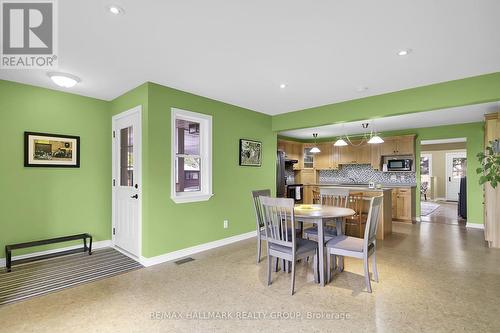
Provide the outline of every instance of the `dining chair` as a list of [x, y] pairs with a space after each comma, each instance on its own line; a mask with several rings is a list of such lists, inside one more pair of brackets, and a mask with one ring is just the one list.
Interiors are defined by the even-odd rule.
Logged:
[[365, 205], [366, 199], [364, 196], [363, 192], [357, 192], [349, 194], [348, 207], [354, 210], [355, 214], [352, 216], [345, 218], [346, 228], [345, 234], [346, 234], [360, 238], [363, 238], [365, 227], [366, 229], [367, 214], [365, 209]]
[[295, 232], [290, 233], [285, 230], [296, 230], [296, 224], [294, 210], [294, 200], [287, 198], [274, 198], [261, 196], [260, 201], [262, 208], [264, 225], [264, 229], [266, 233], [267, 243], [268, 271], [268, 286], [272, 281], [271, 271], [272, 269], [272, 258], [279, 258], [290, 262], [291, 268], [291, 295], [294, 295], [296, 261], [310, 256], [314, 256], [314, 275], [316, 281], [318, 272], [317, 267], [317, 263], [318, 259], [317, 255], [318, 251], [317, 243], [313, 241], [300, 238], [297, 238]]
[[266, 234], [264, 228], [264, 224], [262, 214], [262, 208], [260, 202], [260, 198], [258, 198], [262, 196], [271, 197], [271, 190], [266, 189], [264, 190], [258, 190], [252, 191], [252, 195], [253, 201], [256, 220], [257, 242], [257, 264], [259, 264], [261, 259], [261, 252], [262, 248], [261, 244], [263, 240], [267, 240]]
[[[335, 268], [336, 257], [338, 256], [343, 258], [345, 256], [363, 259], [364, 265], [365, 281], [368, 292], [372, 293], [369, 271], [369, 257], [372, 256], [372, 267], [374, 275], [374, 280], [378, 283], [378, 272], [376, 266], [376, 233], [379, 220], [381, 205], [383, 196], [376, 196], [378, 197], [366, 198], [370, 203], [364, 238], [360, 238], [343, 235], [340, 235], [333, 238], [326, 243], [327, 253], [327, 281], [330, 281], [331, 277], [331, 267]], [[333, 265], [331, 265], [331, 257], [333, 254]]]
[[[319, 195], [319, 203], [322, 205], [334, 206], [339, 207], [347, 207], [348, 203], [349, 193], [349, 189], [327, 188], [321, 188]], [[324, 225], [324, 234], [325, 242], [337, 235], [337, 231], [335, 227]], [[314, 236], [317, 240], [318, 232], [318, 227], [315, 225], [311, 227], [304, 230], [303, 234], [306, 239]]]

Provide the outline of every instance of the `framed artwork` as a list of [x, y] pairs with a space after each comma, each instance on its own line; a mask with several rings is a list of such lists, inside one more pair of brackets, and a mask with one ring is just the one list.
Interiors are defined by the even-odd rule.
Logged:
[[24, 167], [57, 167], [80, 168], [80, 137], [76, 136], [31, 132], [25, 132], [24, 139], [25, 143], [24, 152]]
[[258, 141], [244, 139], [240, 139], [239, 152], [239, 166], [253, 166], [260, 167], [262, 164], [262, 143]]

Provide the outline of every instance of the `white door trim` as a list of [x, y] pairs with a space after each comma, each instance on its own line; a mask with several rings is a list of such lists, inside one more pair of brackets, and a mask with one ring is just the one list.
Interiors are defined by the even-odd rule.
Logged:
[[112, 224], [111, 233], [112, 237], [111, 242], [114, 248], [118, 248], [115, 243], [115, 236], [113, 232], [116, 224], [115, 217], [116, 217], [115, 206], [115, 192], [117, 180], [116, 170], [117, 164], [115, 144], [113, 134], [116, 130], [115, 125], [116, 120], [129, 116], [137, 112], [139, 116], [138, 128], [134, 134], [134, 148], [137, 147], [139, 159], [135, 162], [139, 171], [137, 174], [139, 187], [138, 190], [138, 236], [138, 254], [136, 255], [127, 252], [128, 256], [138, 261], [139, 261], [142, 256], [142, 196], [143, 194], [142, 189], [143, 185], [142, 180], [142, 106], [138, 104], [138, 106], [113, 116], [112, 119], [112, 178], [111, 182], [112, 192]]
[[447, 157], [452, 156], [454, 156], [467, 158], [467, 152], [465, 151], [456, 151], [454, 152], [446, 152], [445, 155], [445, 172], [446, 176], [445, 183], [445, 196], [446, 200], [449, 200], [448, 191], [449, 181], [449, 177], [451, 177], [450, 173], [450, 169], [448, 164], [449, 158]]

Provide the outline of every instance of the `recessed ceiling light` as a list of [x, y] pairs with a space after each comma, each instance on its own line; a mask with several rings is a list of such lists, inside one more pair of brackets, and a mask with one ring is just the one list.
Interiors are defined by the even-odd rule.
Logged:
[[399, 56], [406, 56], [412, 52], [412, 50], [410, 49], [402, 49], [404, 50], [400, 50], [398, 53]]
[[116, 5], [109, 5], [108, 8], [109, 12], [114, 15], [120, 15], [124, 13], [124, 9]]
[[361, 86], [357, 88], [357, 91], [360, 92], [364, 92], [368, 90], [368, 87], [364, 86]]
[[50, 72], [47, 74], [55, 84], [61, 87], [68, 88], [74, 87], [75, 85], [81, 81], [82, 80], [78, 77], [71, 74], [56, 72]]
[[279, 87], [282, 89], [286, 88], [288, 86], [284, 83], [282, 83], [282, 85], [281, 83]]

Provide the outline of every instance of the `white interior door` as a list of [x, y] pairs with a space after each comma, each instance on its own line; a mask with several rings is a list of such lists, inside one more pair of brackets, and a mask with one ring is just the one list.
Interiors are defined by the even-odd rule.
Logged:
[[458, 201], [459, 197], [460, 179], [466, 175], [466, 152], [454, 152], [452, 153], [446, 153], [446, 199], [450, 201]]
[[141, 114], [141, 108], [137, 107], [113, 117], [113, 231], [113, 241], [114, 245], [137, 257], [140, 257], [141, 217]]

